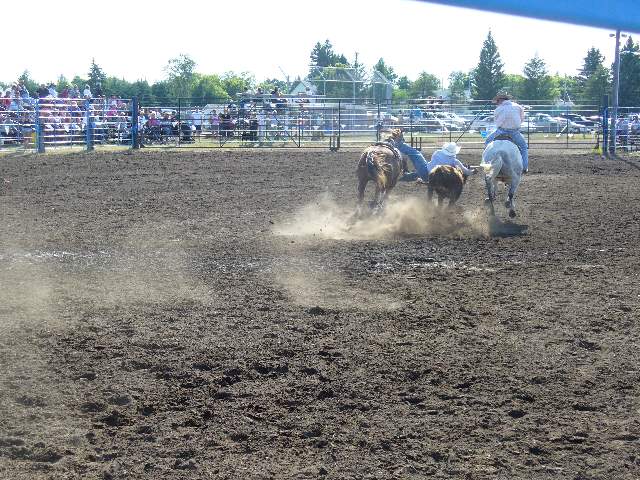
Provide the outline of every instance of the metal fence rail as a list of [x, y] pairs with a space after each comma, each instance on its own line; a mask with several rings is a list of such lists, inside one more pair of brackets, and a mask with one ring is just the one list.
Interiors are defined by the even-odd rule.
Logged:
[[[384, 137], [389, 128], [402, 128], [408, 141], [413, 145], [427, 150], [438, 148], [444, 141], [456, 141], [468, 149], [482, 149], [488, 132], [494, 129], [493, 116], [494, 107], [490, 102], [456, 103], [439, 99], [413, 100], [400, 103], [379, 102], [365, 99], [334, 99], [322, 97], [300, 97], [240, 96], [234, 103], [221, 99], [179, 99], [156, 106], [139, 105], [137, 99], [102, 98], [86, 99], [55, 98], [27, 99], [11, 99], [11, 103], [0, 105], [0, 149], [21, 148], [43, 152], [50, 148], [69, 147], [92, 149], [97, 146], [114, 145], [129, 147], [178, 147], [199, 148], [230, 147], [339, 148], [360, 148]], [[602, 146], [608, 132], [608, 109], [592, 105], [563, 105], [539, 104], [522, 101], [526, 109], [526, 118], [521, 129], [531, 148], [591, 150]], [[640, 108], [620, 108], [616, 125], [617, 143], [623, 149], [637, 149], [640, 145]]]

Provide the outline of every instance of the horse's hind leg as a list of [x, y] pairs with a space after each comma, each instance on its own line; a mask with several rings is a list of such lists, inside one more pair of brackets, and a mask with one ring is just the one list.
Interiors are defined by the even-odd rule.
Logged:
[[367, 177], [362, 178], [362, 176], [359, 180], [357, 191], [357, 198], [356, 217], [359, 217], [363, 214], [362, 209], [364, 198], [365, 189], [368, 181]]
[[383, 207], [386, 196], [386, 189], [380, 187], [380, 185], [376, 184], [376, 188], [373, 202], [372, 203], [372, 209], [375, 214], [380, 213]]
[[516, 218], [515, 203], [513, 198], [514, 194], [510, 192], [508, 195], [508, 199], [506, 203], [506, 208], [507, 206], [509, 217], [512, 218]]
[[489, 207], [490, 214], [493, 218], [495, 215], [495, 211], [493, 202], [495, 197], [495, 186], [492, 179], [489, 177], [485, 177], [485, 181], [487, 192], [487, 198], [485, 201], [485, 205]]

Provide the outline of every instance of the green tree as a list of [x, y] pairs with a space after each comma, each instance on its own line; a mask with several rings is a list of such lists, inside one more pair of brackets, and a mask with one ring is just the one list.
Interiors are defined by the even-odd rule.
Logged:
[[409, 92], [411, 97], [413, 98], [433, 96], [440, 85], [439, 79], [433, 75], [423, 71], [414, 82], [412, 82]]
[[380, 58], [373, 68], [374, 71], [378, 71], [392, 83], [394, 83], [398, 77], [393, 68], [385, 63], [384, 59]]
[[620, 55], [619, 96], [619, 105], [626, 107], [636, 107], [640, 105], [640, 46], [634, 42], [630, 35], [627, 41], [621, 50]]
[[85, 85], [89, 84], [88, 83], [88, 80], [77, 75], [75, 75], [71, 83], [76, 86], [79, 90], [82, 95]]
[[31, 96], [35, 96], [38, 85], [30, 76], [29, 70], [25, 70], [18, 78], [18, 81], [23, 83], [29, 92]]
[[503, 65], [496, 45], [490, 30], [481, 50], [479, 62], [472, 74], [472, 94], [475, 99], [484, 100], [492, 99], [504, 86], [505, 76], [503, 70]]
[[409, 90], [411, 85], [411, 82], [407, 76], [405, 75], [406, 76], [402, 76], [397, 79], [397, 85], [398, 89], [405, 90]]
[[322, 44], [318, 41], [310, 53], [311, 66], [322, 67], [335, 66], [339, 64], [347, 65], [348, 61], [344, 55], [335, 53], [331, 43], [328, 39]]
[[172, 104], [171, 99], [173, 96], [171, 91], [170, 84], [166, 81], [155, 82], [151, 87], [151, 89], [153, 96], [154, 102], [163, 105], [168, 105]]
[[132, 96], [137, 96], [140, 102], [153, 103], [154, 99], [151, 87], [146, 80], [138, 80], [132, 84]]
[[225, 72], [221, 78], [222, 84], [228, 96], [234, 98], [240, 93], [253, 88], [255, 81], [254, 76], [247, 72], [243, 72], [239, 74], [232, 72]]
[[355, 86], [356, 88], [356, 98], [362, 98], [367, 96], [367, 92], [368, 90], [366, 82], [366, 69], [364, 64], [358, 60], [358, 54], [356, 53], [354, 61], [352, 65], [352, 69], [351, 73], [353, 77], [357, 82]]
[[68, 81], [64, 75], [59, 75], [56, 85], [56, 89], [58, 93], [61, 93], [64, 89], [69, 87], [70, 86], [70, 82]]
[[256, 88], [260, 87], [263, 91], [268, 93], [277, 87], [281, 92], [285, 92], [289, 93], [289, 85], [284, 81], [277, 79], [266, 79], [257, 85]]
[[[311, 52], [310, 57], [311, 64], [308, 77], [316, 86], [319, 92], [329, 97], [353, 97], [353, 86], [352, 82], [354, 78], [354, 72], [345, 70], [345, 67], [349, 67], [349, 63], [343, 54], [336, 54], [331, 43], [328, 39], [322, 44], [318, 41]], [[356, 84], [356, 95], [358, 89]]]
[[194, 78], [196, 62], [192, 58], [185, 54], [180, 54], [178, 57], [170, 59], [165, 68], [167, 75], [168, 84], [170, 93], [175, 97], [190, 97], [192, 84]]
[[505, 74], [504, 79], [503, 89], [510, 94], [517, 98], [523, 98], [523, 91], [525, 79], [526, 78], [519, 74]]
[[94, 94], [99, 94], [102, 89], [102, 85], [106, 79], [106, 75], [100, 67], [95, 63], [95, 59], [92, 58], [90, 69], [88, 76], [88, 83], [91, 89]]
[[584, 86], [589, 78], [604, 65], [604, 56], [600, 53], [599, 49], [592, 47], [587, 52], [587, 54], [583, 60], [583, 65], [579, 72], [577, 78], [580, 85], [582, 88]]
[[525, 65], [523, 72], [525, 77], [522, 86], [521, 96], [524, 100], [531, 101], [548, 101], [553, 99], [559, 93], [554, 87], [554, 83], [552, 79], [548, 74], [545, 62], [536, 55]]
[[607, 90], [609, 81], [604, 64], [604, 57], [599, 50], [593, 47], [588, 50], [586, 55], [583, 60], [583, 64], [577, 76], [573, 77], [569, 94], [580, 102], [585, 104], [598, 105], [602, 102], [602, 97]]
[[449, 90], [451, 99], [455, 102], [462, 102], [466, 100], [466, 92], [469, 88], [470, 79], [470, 75], [461, 71], [454, 71], [448, 76], [449, 82]]
[[591, 73], [589, 77], [586, 81], [577, 98], [582, 104], [597, 106], [602, 106], [603, 96], [611, 93], [611, 82], [610, 71], [601, 64], [595, 71]]
[[222, 81], [218, 75], [206, 75], [196, 74], [194, 80], [192, 94], [193, 98], [202, 103], [208, 103], [220, 100], [226, 101], [230, 98], [226, 91]]

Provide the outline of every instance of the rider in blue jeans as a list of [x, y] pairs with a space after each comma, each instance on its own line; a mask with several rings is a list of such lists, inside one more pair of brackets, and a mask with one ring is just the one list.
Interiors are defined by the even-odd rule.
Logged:
[[500, 135], [508, 135], [518, 147], [522, 156], [523, 168], [524, 173], [528, 172], [528, 146], [526, 141], [520, 131], [521, 124], [524, 120], [524, 110], [522, 106], [510, 100], [510, 96], [506, 94], [499, 94], [494, 98], [494, 102], [498, 105], [494, 113], [495, 122], [497, 128], [485, 139], [485, 145], [487, 145]]

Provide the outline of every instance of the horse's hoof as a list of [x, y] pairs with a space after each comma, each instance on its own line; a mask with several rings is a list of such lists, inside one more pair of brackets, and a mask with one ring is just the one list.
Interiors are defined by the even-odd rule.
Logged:
[[516, 217], [516, 213], [515, 210], [509, 210], [509, 213], [508, 214], [510, 218], [514, 218]]

